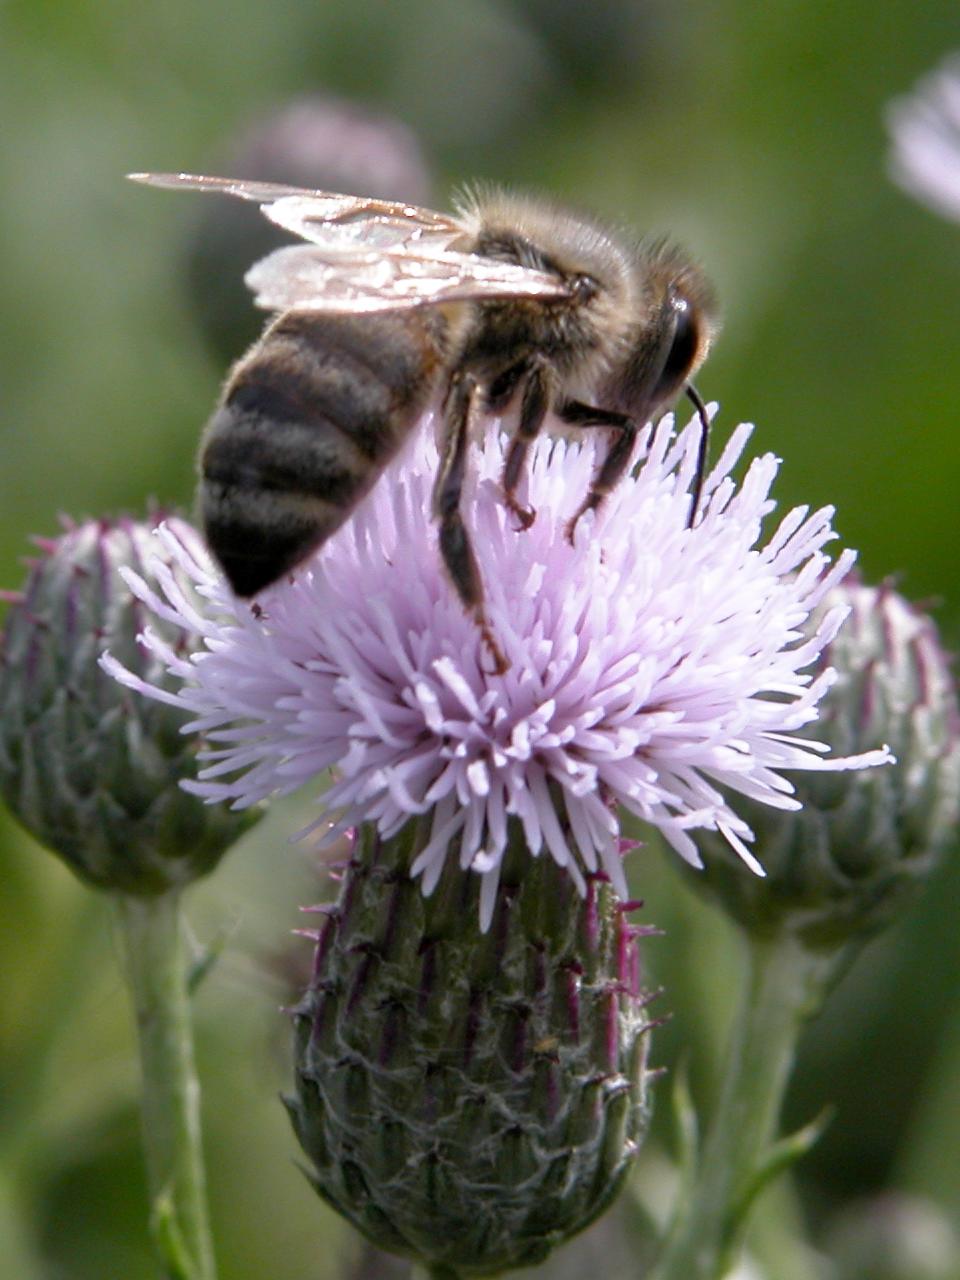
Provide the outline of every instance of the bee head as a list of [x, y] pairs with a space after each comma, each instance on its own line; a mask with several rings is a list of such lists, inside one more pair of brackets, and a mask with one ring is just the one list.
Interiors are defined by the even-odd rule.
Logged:
[[644, 422], [685, 387], [705, 358], [718, 328], [717, 309], [712, 289], [701, 269], [674, 246], [660, 241], [641, 245], [637, 251], [635, 269], [637, 307], [621, 359], [615, 363], [600, 394], [603, 402]]

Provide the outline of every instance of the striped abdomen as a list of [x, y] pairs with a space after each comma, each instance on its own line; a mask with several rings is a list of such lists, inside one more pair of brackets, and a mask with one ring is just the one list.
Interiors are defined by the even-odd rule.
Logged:
[[434, 308], [422, 311], [354, 317], [290, 311], [277, 319], [231, 373], [220, 404], [205, 432], [200, 451], [200, 508], [206, 539], [238, 596], [251, 596], [286, 574], [335, 531], [376, 481], [422, 413], [437, 382], [445, 341], [445, 321]]

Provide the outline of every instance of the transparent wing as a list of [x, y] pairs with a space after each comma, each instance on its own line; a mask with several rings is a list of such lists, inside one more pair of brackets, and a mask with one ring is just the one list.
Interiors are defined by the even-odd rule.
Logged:
[[130, 174], [131, 179], [159, 187], [217, 192], [259, 203], [265, 217], [311, 244], [278, 250], [257, 263], [245, 276], [259, 306], [275, 311], [291, 308], [356, 312], [396, 309], [433, 303], [500, 297], [562, 298], [569, 292], [561, 279], [543, 272], [452, 248], [465, 235], [465, 227], [452, 217], [415, 206], [372, 198], [307, 190], [282, 185], [185, 174], [150, 174]]
[[195, 190], [229, 195], [259, 204], [268, 219], [306, 240], [323, 245], [332, 241], [338, 246], [352, 243], [372, 249], [400, 248], [423, 243], [442, 248], [464, 235], [464, 227], [453, 218], [416, 206], [373, 198], [310, 190], [285, 185], [185, 174], [136, 173], [128, 175], [132, 180], [161, 188]]
[[195, 190], [226, 194], [262, 204], [290, 196], [306, 196], [321, 194], [289, 185], [180, 173], [131, 173], [127, 175], [129, 180], [159, 188]]
[[278, 311], [292, 309], [355, 313], [393, 310], [450, 302], [510, 297], [553, 298], [565, 296], [565, 287], [557, 278], [520, 267], [468, 254], [446, 252], [415, 260], [409, 253], [337, 257], [314, 245], [280, 248], [255, 264], [244, 277], [260, 308]]

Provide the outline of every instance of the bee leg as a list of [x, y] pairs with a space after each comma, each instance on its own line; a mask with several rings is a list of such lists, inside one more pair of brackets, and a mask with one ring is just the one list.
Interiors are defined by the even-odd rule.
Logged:
[[572, 544], [577, 523], [586, 512], [596, 510], [621, 479], [628, 469], [638, 431], [633, 419], [624, 414], [575, 401], [568, 401], [559, 407], [558, 416], [568, 425], [586, 428], [604, 428], [616, 433], [612, 437], [609, 449], [592, 480], [588, 493], [566, 527], [567, 540]]
[[516, 491], [530, 445], [539, 433], [550, 404], [552, 390], [547, 366], [543, 362], [537, 361], [532, 363], [526, 375], [524, 383], [518, 424], [510, 440], [501, 480], [505, 501], [508, 508], [517, 518], [520, 531], [530, 528], [537, 514], [532, 508], [521, 506], [516, 497]]
[[483, 584], [471, 543], [459, 509], [465, 473], [470, 422], [480, 387], [471, 374], [454, 377], [444, 407], [444, 421], [440, 453], [440, 462], [432, 493], [432, 515], [439, 524], [439, 547], [451, 582], [466, 610], [473, 614], [484, 644], [492, 656], [495, 674], [504, 674], [509, 665], [492, 633], [483, 608]]

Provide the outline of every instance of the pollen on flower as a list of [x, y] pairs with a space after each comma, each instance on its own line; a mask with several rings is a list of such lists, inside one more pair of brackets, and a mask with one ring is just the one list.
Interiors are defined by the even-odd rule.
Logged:
[[739, 486], [731, 476], [751, 431], [739, 426], [705, 482], [696, 527], [686, 528], [699, 431], [694, 422], [676, 437], [670, 416], [643, 436], [638, 466], [597, 514], [580, 520], [572, 547], [564, 531], [596, 464], [596, 446], [544, 437], [534, 446], [523, 500], [538, 512], [531, 528], [518, 532], [498, 493], [505, 443], [492, 429], [473, 450], [464, 504], [485, 585], [489, 624], [510, 665], [494, 675], [480, 635], [444, 577], [428, 512], [437, 456], [430, 421], [351, 518], [294, 576], [261, 594], [256, 608], [234, 598], [217, 572], [169, 528], [158, 535], [209, 603], [201, 615], [160, 562], [157, 592], [131, 572], [127, 581], [151, 611], [203, 640], [184, 657], [148, 629], [142, 640], [182, 682], [176, 694], [156, 689], [105, 657], [106, 667], [131, 688], [188, 709], [209, 745], [192, 792], [239, 809], [335, 772], [323, 801], [327, 840], [365, 822], [389, 838], [416, 816], [427, 826], [411, 871], [430, 895], [449, 856], [482, 875], [481, 918], [489, 922], [511, 821], [519, 825], [530, 856], [551, 856], [584, 891], [587, 875], [603, 872], [626, 899], [618, 810], [652, 824], [690, 864], [701, 864], [692, 831], [718, 830], [752, 869], [762, 872], [749, 847], [753, 833], [736, 812], [737, 794], [783, 809], [799, 807], [784, 770], [863, 767], [887, 760], [883, 750], [840, 761], [797, 731], [814, 720], [832, 674], [807, 672], [844, 620], [845, 609], [827, 610], [813, 636], [802, 634], [805, 620], [854, 562], [849, 551], [829, 561], [832, 509], [789, 511], [764, 540], [778, 460], [768, 453], [751, 461]]

